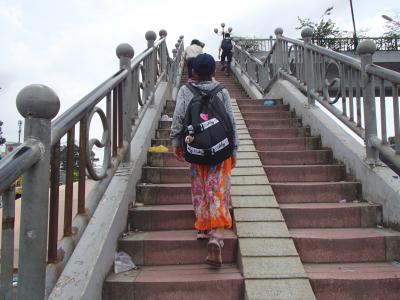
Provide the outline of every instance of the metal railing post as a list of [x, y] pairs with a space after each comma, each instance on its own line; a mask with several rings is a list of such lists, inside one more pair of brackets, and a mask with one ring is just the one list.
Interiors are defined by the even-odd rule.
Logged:
[[[149, 94], [147, 96], [149, 97], [150, 105], [154, 105], [154, 95], [155, 91], [156, 75], [157, 54], [156, 51], [153, 51], [148, 58], [148, 63], [145, 67], [148, 69], [147, 72], [148, 77], [147, 78], [148, 90]], [[147, 31], [145, 35], [145, 37], [147, 41], [147, 48], [151, 48], [154, 47], [154, 44], [157, 37], [156, 33], [153, 31]]]
[[375, 101], [375, 97], [373, 81], [371, 76], [365, 71], [366, 66], [373, 63], [372, 57], [376, 50], [376, 44], [371, 40], [365, 40], [358, 45], [356, 53], [360, 56], [361, 60], [361, 73], [362, 79], [361, 81], [363, 93], [364, 107], [365, 133], [366, 154], [367, 158], [367, 163], [372, 165], [375, 164], [378, 159], [379, 155], [379, 151], [373, 146], [373, 142], [377, 137], [377, 123]]
[[14, 236], [15, 214], [15, 186], [13, 186], [3, 193], [2, 197], [2, 228], [1, 251], [1, 268], [0, 295], [1, 299], [13, 299], [13, 285], [12, 285], [14, 261]]
[[120, 61], [120, 69], [124, 69], [128, 70], [128, 74], [127, 78], [123, 81], [122, 86], [122, 110], [123, 118], [123, 140], [128, 142], [128, 148], [123, 159], [123, 162], [130, 162], [130, 147], [131, 135], [133, 119], [133, 102], [132, 79], [131, 60], [134, 55], [134, 49], [130, 45], [126, 43], [121, 43], [116, 49], [116, 54]]
[[308, 104], [311, 105], [315, 105], [315, 101], [313, 97], [312, 98], [311, 93], [314, 89], [314, 71], [312, 57], [311, 50], [307, 49], [307, 44], [308, 46], [311, 42], [312, 36], [313, 36], [313, 32], [311, 28], [307, 27], [301, 31], [301, 35], [304, 41], [304, 61], [305, 75], [305, 79], [307, 87], [307, 92]]
[[[167, 65], [167, 51], [166, 42], [164, 42], [164, 43], [160, 45], [161, 49], [160, 53], [161, 65], [161, 72], [166, 71]], [[167, 35], [167, 31], [164, 29], [163, 29], [159, 31], [159, 34], [160, 38], [165, 38]]]
[[277, 76], [279, 77], [279, 71], [283, 66], [283, 44], [282, 40], [283, 30], [282, 28], [276, 28], [274, 34], [275, 32], [276, 38], [275, 58], [275, 71]]
[[47, 257], [47, 239], [48, 219], [49, 175], [51, 143], [51, 119], [57, 115], [60, 107], [60, 102], [58, 97], [53, 90], [43, 85], [34, 84], [26, 87], [20, 91], [17, 97], [16, 102], [18, 110], [25, 119], [24, 135], [25, 140], [30, 139], [36, 140], [40, 143], [42, 152], [40, 160], [27, 171], [23, 176], [21, 210], [20, 237], [19, 267], [17, 299], [44, 299], [45, 295], [45, 281]]

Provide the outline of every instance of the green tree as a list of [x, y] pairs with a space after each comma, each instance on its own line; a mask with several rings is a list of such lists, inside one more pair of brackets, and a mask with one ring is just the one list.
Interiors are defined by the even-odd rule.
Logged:
[[333, 6], [326, 9], [322, 16], [320, 17], [318, 21], [313, 21], [309, 18], [302, 18], [298, 16], [298, 20], [300, 24], [296, 29], [300, 30], [306, 27], [310, 27], [313, 31], [313, 40], [317, 40], [319, 45], [324, 47], [326, 46], [330, 47], [328, 38], [335, 38], [340, 37], [341, 33], [340, 29], [336, 25], [329, 17], [326, 21], [326, 18], [330, 16], [332, 11], [334, 8]]
[[387, 30], [384, 34], [385, 37], [396, 38], [400, 38], [400, 19], [399, 12], [398, 14], [397, 12], [395, 17], [391, 17], [386, 15], [382, 15], [382, 16], [386, 21], [386, 22], [385, 26]]

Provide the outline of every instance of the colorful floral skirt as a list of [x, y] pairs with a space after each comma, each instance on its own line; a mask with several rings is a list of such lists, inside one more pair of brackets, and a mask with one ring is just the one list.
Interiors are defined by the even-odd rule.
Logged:
[[231, 200], [230, 195], [230, 189], [231, 185], [230, 180], [231, 171], [232, 167], [231, 158], [229, 158], [220, 164], [213, 166], [197, 164], [191, 164], [190, 170], [191, 178], [191, 186], [192, 198], [196, 220], [195, 221], [195, 228], [198, 230], [208, 230], [218, 228], [232, 228], [232, 220], [229, 209]]

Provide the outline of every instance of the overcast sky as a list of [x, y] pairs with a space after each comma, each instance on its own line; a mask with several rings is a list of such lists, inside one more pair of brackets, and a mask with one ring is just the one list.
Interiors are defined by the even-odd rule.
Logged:
[[[349, 0], [248, 0], [241, 2], [237, 1], [213, 0], [194, 1], [180, 0], [173, 1], [159, 0], [61, 0], [0, 0], [0, 34], [1, 38], [0, 55], [0, 118], [3, 122], [3, 136], [9, 141], [18, 141], [18, 120], [22, 118], [15, 107], [15, 100], [19, 91], [28, 84], [37, 83], [48, 85], [59, 95], [61, 102], [61, 113], [118, 70], [118, 61], [114, 51], [118, 44], [124, 42], [130, 43], [137, 54], [143, 51], [146, 43], [144, 36], [147, 30], [154, 30], [157, 34], [161, 28], [168, 31], [167, 43], [170, 51], [180, 35], [185, 35], [185, 46], [192, 38], [197, 38], [206, 43], [204, 51], [216, 55], [220, 38], [213, 33], [213, 28], [218, 27], [222, 21], [232, 27], [235, 35], [251, 37], [267, 37], [273, 34], [275, 27], [282, 27], [286, 36], [299, 37], [297, 16], [308, 17], [317, 22], [327, 7], [334, 6], [331, 18], [342, 30], [352, 30]], [[369, 36], [380, 36], [385, 30], [382, 14], [393, 16], [400, 11], [400, 0], [353, 0], [357, 29], [369, 29]]]

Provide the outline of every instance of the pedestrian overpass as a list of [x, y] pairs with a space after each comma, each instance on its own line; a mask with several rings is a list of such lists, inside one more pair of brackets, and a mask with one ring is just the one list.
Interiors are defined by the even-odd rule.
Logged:
[[[168, 133], [177, 91], [186, 78], [183, 66], [184, 36], [179, 37], [172, 51], [168, 51], [166, 30], [146, 32], [147, 48], [137, 56], [129, 44], [120, 44], [115, 51], [119, 60], [119, 70], [55, 119], [61, 104], [56, 92], [43, 85], [28, 85], [17, 95], [16, 106], [25, 120], [25, 142], [0, 162], [0, 190], [2, 194], [1, 297], [5, 299], [143, 299], [204, 299], [208, 297], [229, 299], [397, 299], [400, 292], [400, 211], [400, 178], [397, 172], [400, 167], [399, 73], [373, 64], [376, 46], [373, 41], [360, 42], [357, 49], [359, 60], [313, 44], [311, 28], [303, 29], [301, 41], [285, 36], [278, 27], [268, 55], [261, 60], [238, 45], [234, 47], [232, 76], [226, 77], [217, 70], [216, 79], [226, 86], [231, 95], [241, 143], [238, 154], [238, 164], [232, 175], [232, 209], [235, 225], [226, 238], [224, 266], [221, 270], [206, 269], [202, 262], [204, 245], [195, 240], [192, 228], [193, 213], [190, 208], [190, 186], [187, 181], [187, 164], [177, 164], [170, 152], [148, 153], [149, 147], [160, 145], [170, 147]], [[117, 249], [127, 252], [139, 269], [114, 275], [113, 263]], [[67, 145], [66, 176], [65, 188], [60, 187], [60, 146], [65, 139]], [[20, 216], [15, 214], [15, 182], [21, 175], [24, 181]], [[91, 157], [93, 146], [104, 149], [100, 169], [94, 166]], [[79, 145], [77, 170], [74, 166], [74, 146]], [[12, 280], [17, 265], [18, 287], [13, 287]], [[93, 126], [99, 127], [100, 136], [93, 136]], [[21, 224], [16, 236], [15, 223]], [[17, 243], [20, 251], [13, 251]]]

